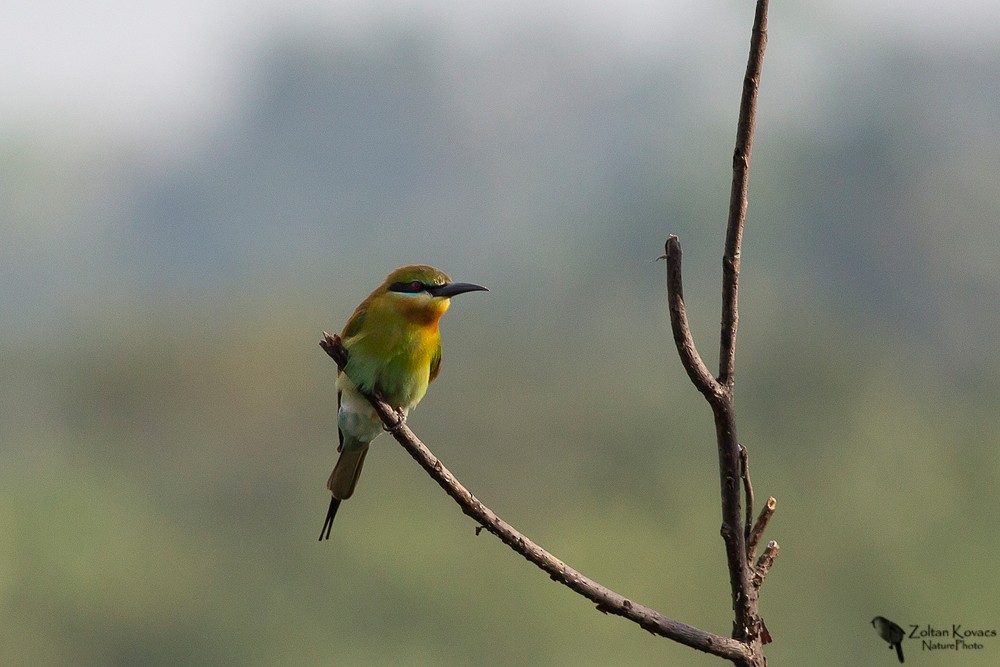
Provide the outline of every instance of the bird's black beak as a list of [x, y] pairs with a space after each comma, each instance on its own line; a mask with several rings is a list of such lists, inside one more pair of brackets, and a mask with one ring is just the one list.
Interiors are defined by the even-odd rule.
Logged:
[[430, 287], [427, 290], [432, 296], [449, 298], [459, 294], [475, 291], [489, 291], [486, 287], [470, 283], [452, 283], [443, 285]]

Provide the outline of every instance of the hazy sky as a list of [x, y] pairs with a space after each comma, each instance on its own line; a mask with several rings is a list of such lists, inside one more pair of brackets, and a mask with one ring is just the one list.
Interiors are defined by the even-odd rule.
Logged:
[[[544, 25], [633, 49], [660, 49], [681, 46], [706, 29], [727, 35], [747, 32], [753, 3], [715, 0], [678, 1], [516, 0], [490, 3], [461, 0], [368, 0], [364, 3], [304, 0], [174, 0], [170, 3], [127, 0], [5, 0], [0, 17], [0, 133], [56, 130], [69, 135], [156, 137], [186, 124], [209, 122], [228, 107], [248, 55], [274, 31], [319, 25], [344, 38], [361, 38], [381, 21], [442, 27], [472, 46], [503, 34], [505, 25]], [[772, 33], [808, 45], [845, 38], [875, 42], [907, 41], [931, 48], [946, 46], [962, 49], [992, 48], [1000, 29], [1000, 3], [995, 0], [951, 0], [945, 3], [929, 0], [848, 0], [832, 3], [815, 0], [775, 0], [771, 6]]]

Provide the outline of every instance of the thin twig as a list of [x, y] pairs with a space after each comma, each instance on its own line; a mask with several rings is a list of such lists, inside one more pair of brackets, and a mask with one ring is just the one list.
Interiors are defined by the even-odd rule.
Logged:
[[[666, 617], [652, 609], [630, 600], [583, 575], [543, 549], [499, 517], [464, 487], [432, 452], [418, 439], [390, 405], [373, 395], [366, 396], [391, 434], [461, 508], [463, 512], [527, 560], [543, 570], [553, 579], [595, 603], [600, 611], [624, 617], [650, 632], [673, 640], [696, 649], [722, 657], [738, 664], [749, 664], [750, 656], [748, 647], [739, 641], [704, 631]], [[325, 333], [320, 345], [343, 371], [348, 355], [338, 336]]]
[[754, 503], [754, 497], [749, 468], [748, 451], [744, 445], [738, 443], [741, 469], [741, 475], [743, 483], [745, 502], [745, 511], [744, 534], [746, 540], [749, 540], [751, 533], [753, 519]]
[[772, 540], [767, 545], [755, 564], [753, 581], [755, 588], [759, 588], [762, 584], [775, 560], [779, 551], [779, 546], [777, 542]]
[[743, 85], [733, 160], [733, 174], [723, 262], [723, 302], [719, 360], [720, 368], [718, 380], [722, 385], [731, 386], [734, 378], [736, 337], [738, 321], [738, 287], [743, 229], [748, 205], [748, 182], [756, 119], [756, 106], [764, 52], [767, 40], [767, 12], [768, 0], [758, 0], [751, 37], [750, 52]]
[[747, 539], [747, 557], [748, 561], [752, 561], [756, 553], [757, 546], [762, 536], [765, 531], [769, 521], [776, 508], [776, 499], [772, 496], [769, 497], [761, 511]]
[[710, 402], [722, 398], [722, 388], [705, 365], [695, 345], [688, 321], [684, 301], [682, 275], [682, 254], [679, 240], [676, 235], [669, 235], [665, 245], [665, 254], [661, 257], [666, 260], [667, 272], [668, 305], [673, 336], [682, 364], [694, 385], [703, 393]]

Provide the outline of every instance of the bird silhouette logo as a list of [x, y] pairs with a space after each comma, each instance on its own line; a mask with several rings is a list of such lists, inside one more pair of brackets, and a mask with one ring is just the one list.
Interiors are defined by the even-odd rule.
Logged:
[[889, 643], [889, 649], [895, 648], [899, 662], [903, 664], [904, 658], [901, 643], [905, 635], [904, 630], [897, 624], [882, 616], [876, 616], [871, 622], [877, 633], [881, 638]]

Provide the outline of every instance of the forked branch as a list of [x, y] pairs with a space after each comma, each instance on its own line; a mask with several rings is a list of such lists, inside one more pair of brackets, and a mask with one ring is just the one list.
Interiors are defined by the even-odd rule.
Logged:
[[[681, 362], [695, 386], [707, 399], [714, 414], [720, 470], [722, 517], [721, 533], [725, 543], [735, 615], [733, 637], [750, 648], [753, 665], [764, 665], [762, 643], [768, 636], [758, 613], [758, 593], [760, 584], [778, 553], [777, 543], [771, 541], [755, 568], [752, 560], [756, 547], [775, 505], [771, 498], [755, 527], [751, 525], [753, 492], [749, 474], [748, 454], [737, 439], [734, 396], [735, 355], [738, 320], [738, 293], [742, 236], [748, 203], [748, 181], [755, 123], [757, 98], [764, 51], [767, 39], [767, 0], [758, 0], [738, 120], [736, 143], [733, 158], [733, 173], [723, 258], [723, 296], [718, 377], [712, 377], [697, 351], [687, 320], [681, 278], [681, 246], [677, 236], [670, 235], [665, 244], [668, 302], [674, 340]], [[741, 490], [746, 502], [746, 513], [741, 512]]]
[[[775, 504], [770, 498], [755, 525], [751, 527], [752, 505], [748, 503], [745, 519], [741, 511], [741, 491], [749, 498], [752, 493], [746, 456], [737, 439], [734, 400], [735, 348], [738, 319], [738, 290], [741, 244], [747, 205], [747, 186], [755, 120], [757, 93], [766, 38], [768, 0], [757, 0], [749, 57], [741, 101], [733, 163], [733, 176], [723, 261], [723, 303], [718, 377], [713, 377], [695, 347], [686, 314], [681, 277], [681, 249], [678, 237], [671, 235], [666, 242], [669, 311], [674, 340], [684, 368], [699, 391], [705, 395], [714, 413], [719, 457], [722, 504], [722, 535], [725, 543], [734, 611], [733, 635], [730, 639], [686, 625], [630, 600], [579, 573], [513, 528], [469, 492], [412, 432], [391, 405], [372, 395], [366, 395], [388, 431], [479, 527], [484, 528], [557, 581], [595, 603], [599, 611], [622, 616], [650, 632], [731, 661], [736, 665], [760, 667], [766, 664], [761, 645], [770, 639], [758, 613], [758, 591], [778, 552], [778, 543], [770, 541], [755, 564], [752, 559]], [[337, 336], [325, 334], [321, 345], [343, 370], [348, 355]]]

